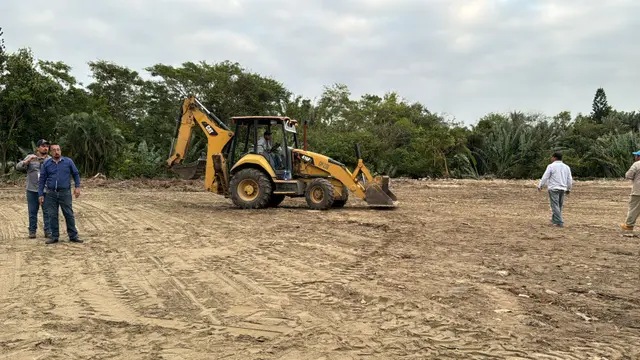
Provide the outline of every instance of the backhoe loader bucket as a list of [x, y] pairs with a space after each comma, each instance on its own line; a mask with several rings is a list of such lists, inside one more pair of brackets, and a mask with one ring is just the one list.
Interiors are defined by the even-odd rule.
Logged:
[[191, 163], [182, 165], [180, 164], [173, 165], [171, 168], [172, 171], [179, 175], [182, 179], [187, 180], [192, 180], [199, 179], [204, 173], [206, 169], [206, 158], [201, 158]]
[[389, 177], [387, 176], [375, 178], [374, 182], [368, 183], [365, 184], [365, 200], [367, 204], [373, 207], [397, 207], [397, 198], [393, 192], [389, 188]]

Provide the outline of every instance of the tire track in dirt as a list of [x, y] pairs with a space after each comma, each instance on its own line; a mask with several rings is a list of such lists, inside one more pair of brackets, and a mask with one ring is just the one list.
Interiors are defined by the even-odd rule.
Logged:
[[218, 325], [222, 323], [213, 313], [213, 309], [208, 308], [201, 303], [195, 296], [191, 290], [187, 288], [185, 284], [175, 276], [174, 277], [171, 271], [160, 257], [152, 255], [149, 258], [156, 266], [159, 270], [163, 272], [169, 280], [171, 284], [178, 293], [193, 306], [194, 306], [200, 311], [200, 315], [207, 318], [212, 322], [210, 323]]
[[[243, 321], [238, 323], [230, 324], [215, 315], [216, 309], [208, 307], [196, 297], [190, 284], [178, 278], [164, 262], [160, 257], [152, 255], [150, 258], [156, 265], [167, 277], [170, 283], [179, 294], [193, 306], [197, 308], [199, 312], [196, 316], [209, 318], [209, 323], [213, 324], [212, 328], [219, 334], [226, 333], [238, 335], [246, 335], [259, 338], [262, 337], [271, 338], [280, 336], [293, 330], [287, 326], [268, 324], [263, 324], [255, 322]], [[217, 277], [233, 288], [237, 290], [241, 283], [237, 281], [231, 281], [232, 277], [227, 276], [223, 277], [216, 274]], [[250, 315], [254, 315], [262, 309], [255, 309]], [[224, 279], [225, 277], [230, 280]]]
[[248, 279], [253, 280], [277, 293], [282, 293], [286, 294], [290, 297], [294, 297], [300, 300], [314, 301], [324, 305], [333, 305], [338, 304], [341, 300], [334, 297], [318, 291], [312, 288], [297, 285], [288, 281], [282, 280], [281, 275], [275, 275], [268, 271], [269, 265], [259, 267], [255, 265], [262, 262], [259, 257], [248, 256], [248, 252], [244, 254], [242, 253], [226, 258], [217, 260], [235, 273], [239, 274]]
[[145, 315], [159, 316], [165, 312], [166, 306], [158, 295], [157, 289], [161, 284], [154, 283], [149, 280], [150, 268], [138, 263], [136, 257], [132, 254], [131, 250], [123, 247], [116, 247], [108, 249], [101, 242], [92, 243], [93, 251], [100, 251], [100, 255], [95, 257], [96, 258], [109, 286], [118, 299], [122, 301], [132, 308]]
[[19, 252], [8, 252], [10, 253], [0, 254], [0, 299], [4, 299], [8, 297], [12, 290], [20, 286], [21, 280], [21, 276], [20, 272], [23, 264], [23, 255]]
[[120, 218], [116, 217], [110, 212], [114, 210], [109, 211], [105, 210], [99, 202], [85, 200], [73, 205], [82, 211], [82, 216], [79, 216], [79, 220], [85, 221], [88, 220], [98, 232], [102, 233], [109, 232], [116, 232], [116, 229], [128, 226], [128, 223]]
[[[358, 315], [374, 326], [378, 325], [387, 336], [392, 335], [393, 342], [403, 347], [408, 343], [420, 342], [445, 349], [453, 346], [470, 355], [482, 356], [484, 354], [476, 348], [474, 335], [488, 331], [482, 328], [464, 329], [464, 325], [451, 323], [444, 317], [431, 317], [428, 328], [420, 325], [428, 314], [417, 314], [418, 305], [402, 301], [385, 300], [386, 304], [379, 306], [364, 306], [358, 301], [361, 296], [333, 296], [326, 287], [316, 287], [320, 284], [339, 285], [366, 278], [367, 274], [366, 269], [369, 262], [384, 254], [387, 248], [393, 242], [392, 238], [387, 238], [381, 241], [373, 241], [360, 245], [356, 252], [356, 260], [347, 264], [341, 264], [325, 279], [311, 280], [307, 283], [294, 283], [282, 281], [283, 275], [292, 275], [284, 272], [278, 264], [286, 264], [288, 268], [306, 275], [314, 273], [305, 263], [286, 257], [282, 253], [266, 247], [242, 250], [226, 262], [231, 260], [237, 270], [277, 290], [305, 300], [318, 300], [324, 297], [332, 300], [322, 305], [328, 305], [332, 311], [339, 311], [353, 314], [351, 319], [357, 319]], [[355, 336], [352, 332], [350, 341], [345, 337], [346, 342], [352, 341], [355, 345], [360, 342], [369, 344], [376, 343], [365, 335]], [[516, 350], [505, 350], [501, 353], [511, 357], [523, 353]], [[416, 328], [408, 341], [406, 328], [411, 325]], [[376, 346], [368, 345], [372, 351], [389, 350]], [[273, 269], [279, 269], [282, 274], [277, 276], [272, 273]], [[347, 238], [354, 235], [343, 233], [336, 236]], [[301, 254], [287, 244], [292, 254]], [[400, 351], [396, 354], [405, 356], [411, 354]], [[244, 264], [248, 267], [244, 270], [237, 264]], [[376, 299], [376, 293], [370, 296]], [[310, 260], [314, 258], [306, 254]], [[317, 255], [315, 259], [322, 260]], [[387, 314], [382, 316], [381, 311]]]
[[[303, 277], [291, 283], [300, 284], [312, 284], [316, 283], [341, 285], [356, 281], [368, 279], [370, 275], [367, 266], [371, 257], [384, 251], [391, 241], [390, 239], [381, 241], [369, 241], [351, 251], [353, 259], [347, 262], [341, 257], [332, 261], [326, 261], [327, 257], [333, 257], [334, 251], [329, 252], [323, 251], [310, 254], [305, 243], [297, 241], [287, 242], [283, 249], [278, 249], [266, 243], [262, 243], [256, 246], [239, 251], [235, 256], [239, 256], [242, 263], [257, 265], [263, 264], [262, 272], [279, 271], [280, 275], [272, 275], [277, 278], [296, 276]], [[354, 239], [354, 242], [363, 240], [354, 235], [334, 230], [333, 236]], [[295, 255], [304, 257], [301, 260]]]
[[3, 204], [0, 208], [0, 223], [2, 223], [2, 226], [0, 226], [0, 240], [9, 240], [18, 238], [19, 236], [18, 232], [16, 228], [16, 223], [20, 221], [17, 218], [18, 213], [9, 210], [7, 206]]
[[[298, 302], [302, 301], [302, 305], [317, 317], [331, 320], [325, 315], [337, 309], [342, 312], [352, 313], [354, 317], [363, 312], [365, 308], [359, 299], [341, 297], [335, 297], [336, 289], [332, 289], [332, 285], [341, 286], [350, 282], [366, 278], [367, 274], [365, 265], [369, 256], [383, 251], [389, 244], [391, 240], [364, 242], [355, 253], [360, 253], [355, 261], [345, 264], [341, 262], [331, 264], [329, 268], [319, 269], [316, 265], [322, 258], [318, 256], [308, 255], [308, 251], [296, 252], [291, 247], [295, 242], [289, 242], [285, 244], [286, 253], [272, 246], [267, 242], [244, 248], [231, 255], [224, 257], [214, 257], [209, 263], [222, 262], [225, 268], [229, 268], [232, 272], [270, 289], [277, 294], [285, 294]], [[363, 240], [349, 233], [341, 232], [333, 235], [345, 238], [353, 238], [355, 243]], [[319, 311], [315, 309], [318, 304], [329, 307], [326, 311]], [[301, 260], [296, 258], [294, 254], [306, 256]], [[223, 271], [218, 266], [215, 271]], [[238, 245], [247, 246], [247, 242]]]
[[[149, 218], [144, 216], [139, 216], [133, 211], [129, 210], [131, 205], [126, 208], [114, 206], [108, 208], [102, 203], [98, 201], [88, 201], [79, 202], [80, 208], [86, 208], [86, 217], [93, 218], [92, 222], [98, 231], [104, 233], [104, 232], [120, 234], [137, 230], [156, 229], [173, 230], [174, 228], [165, 224], [163, 221], [153, 221]], [[104, 226], [105, 222], [109, 226]]]
[[[77, 302], [81, 308], [80, 317], [103, 321], [124, 323], [134, 325], [154, 326], [174, 330], [205, 329], [207, 324], [195, 322], [185, 322], [178, 320], [147, 316], [139, 313], [135, 308], [137, 301], [141, 299], [146, 303], [155, 301], [148, 293], [139, 290], [136, 294], [120, 280], [117, 269], [118, 265], [127, 267], [127, 258], [121, 253], [113, 257], [105, 256], [106, 251], [99, 252], [95, 244], [91, 249], [91, 256], [85, 262], [87, 268], [91, 269], [90, 276], [83, 278], [76, 286], [79, 300]], [[136, 276], [132, 281], [137, 281], [141, 279]], [[134, 273], [125, 271], [128, 276]]]

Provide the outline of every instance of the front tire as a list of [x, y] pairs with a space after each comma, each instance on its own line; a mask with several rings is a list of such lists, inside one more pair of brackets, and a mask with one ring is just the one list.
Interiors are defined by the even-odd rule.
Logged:
[[261, 171], [257, 169], [249, 168], [241, 170], [232, 177], [229, 185], [232, 202], [238, 207], [245, 209], [260, 209], [268, 206], [272, 194], [272, 185], [270, 179]]
[[335, 200], [334, 189], [333, 185], [328, 180], [323, 178], [319, 178], [312, 181], [307, 187], [305, 194], [306, 201], [309, 207], [314, 210], [325, 210], [331, 208]]

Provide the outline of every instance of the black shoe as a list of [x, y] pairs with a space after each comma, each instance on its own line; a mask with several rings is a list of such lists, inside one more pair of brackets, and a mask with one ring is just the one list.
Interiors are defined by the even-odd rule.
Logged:
[[45, 244], [50, 244], [57, 243], [58, 241], [58, 239], [50, 239], [46, 241]]
[[31, 239], [35, 239], [36, 237], [36, 233], [34, 232], [30, 232], [29, 234], [29, 238]]
[[45, 238], [46, 238], [50, 239], [51, 237], [51, 233], [49, 232], [45, 232]]
[[84, 241], [78, 238], [74, 238], [69, 240], [71, 241], [69, 242], [79, 243], [83, 243]]

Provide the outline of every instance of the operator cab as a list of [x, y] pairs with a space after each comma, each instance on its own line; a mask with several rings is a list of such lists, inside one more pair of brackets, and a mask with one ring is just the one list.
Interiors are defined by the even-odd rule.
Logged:
[[[255, 154], [263, 156], [271, 165], [275, 173], [278, 180], [291, 180], [293, 164], [292, 161], [292, 149], [299, 149], [299, 145], [296, 130], [297, 120], [291, 119], [287, 117], [269, 116], [241, 116], [231, 118], [235, 126], [235, 134], [228, 158], [230, 165], [234, 164], [247, 154]], [[270, 140], [271, 148], [263, 151], [258, 146], [260, 139], [264, 137], [265, 132], [270, 132], [271, 136]]]

